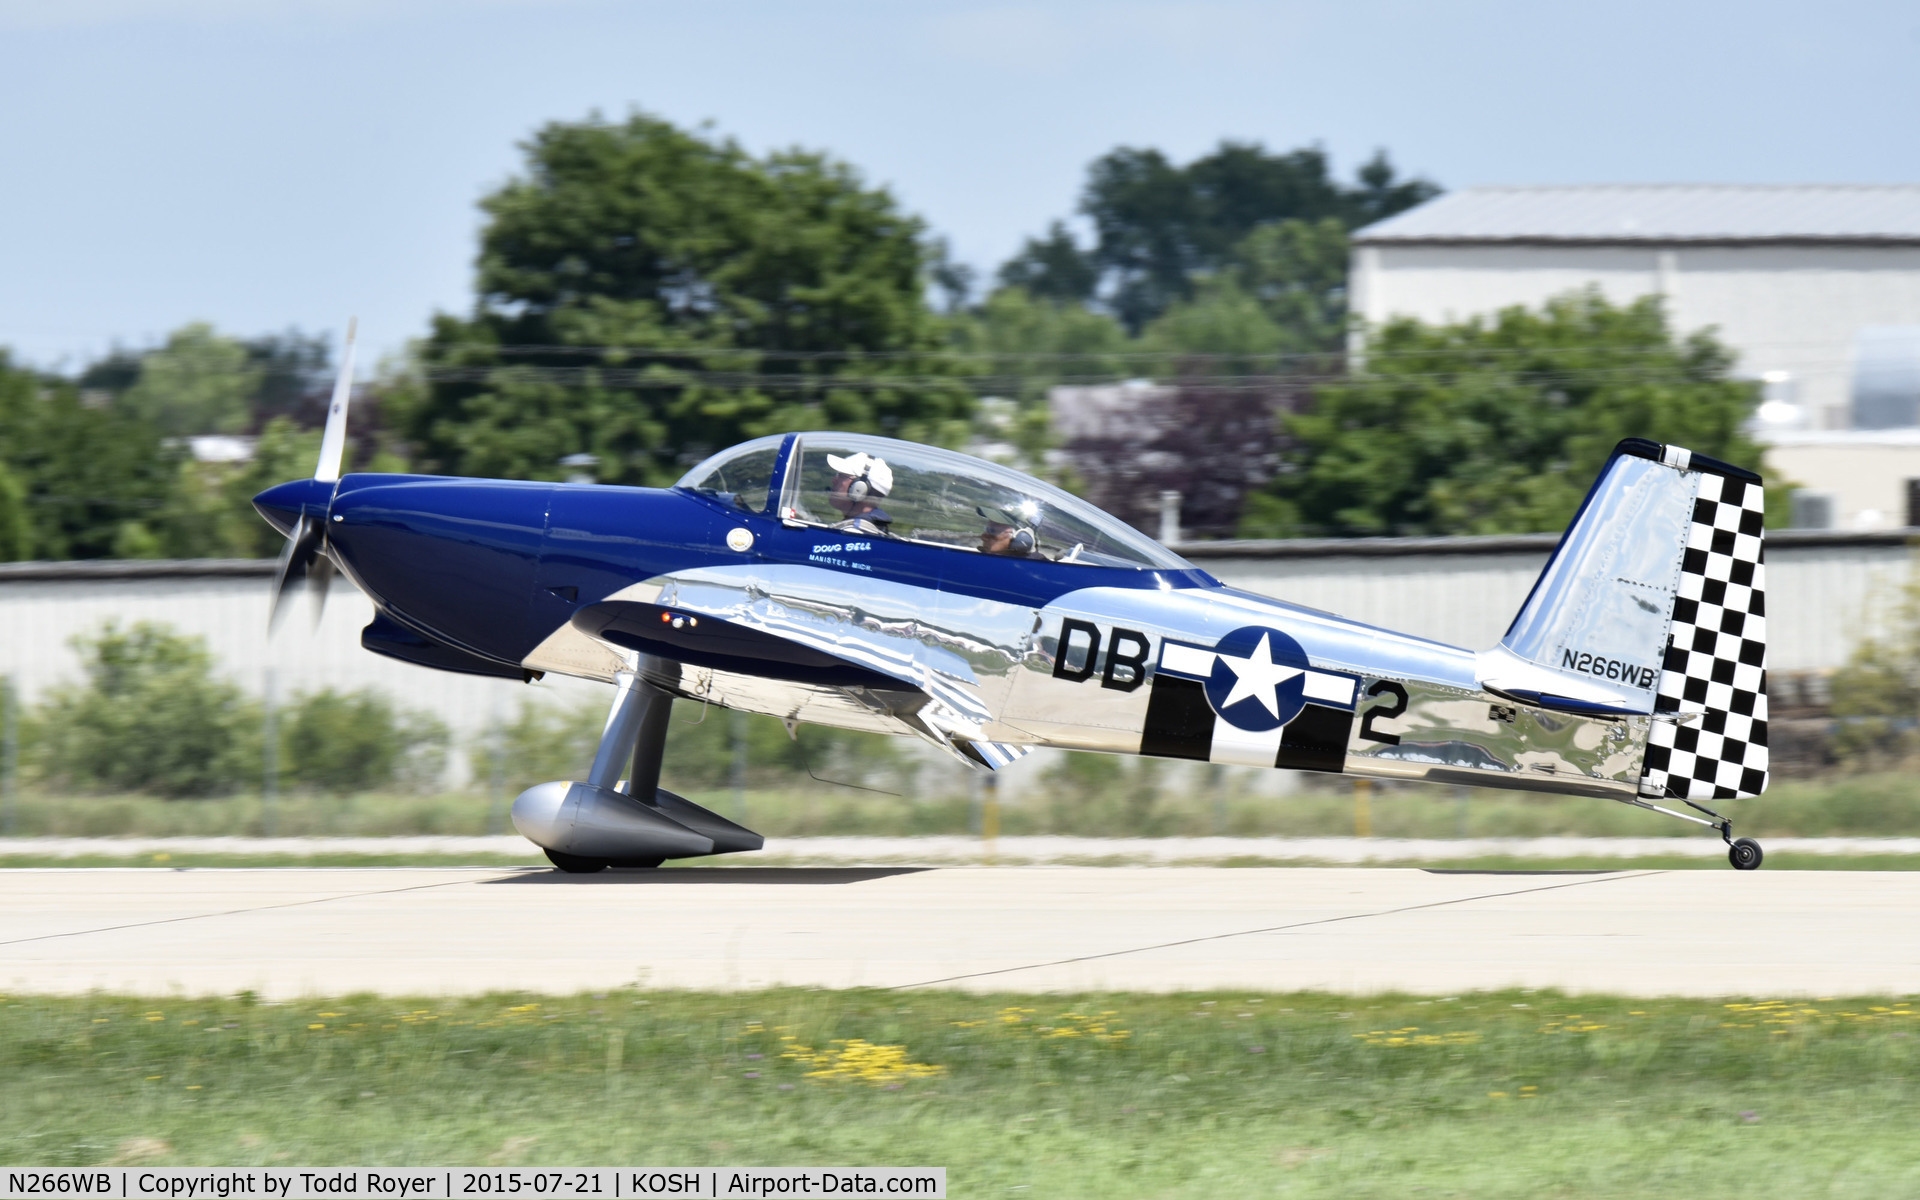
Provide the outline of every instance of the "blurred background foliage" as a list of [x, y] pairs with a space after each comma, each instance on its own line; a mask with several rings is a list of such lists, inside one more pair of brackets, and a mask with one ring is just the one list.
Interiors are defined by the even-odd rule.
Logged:
[[1840, 761], [1862, 769], [1905, 769], [1920, 777], [1920, 581], [1909, 582], [1894, 599], [1891, 616], [1882, 629], [1862, 639], [1843, 668], [1834, 673], [1831, 683], [1830, 710], [1834, 719], [1832, 753]]
[[[1383, 151], [1342, 180], [1318, 147], [1281, 151], [1230, 140], [1183, 164], [1152, 148], [1121, 146], [1089, 163], [1073, 218], [1051, 221], [984, 283], [888, 191], [835, 157], [798, 148], [754, 155], [727, 138], [638, 113], [549, 123], [522, 143], [520, 171], [482, 200], [472, 309], [437, 315], [422, 337], [357, 389], [350, 467], [661, 485], [713, 450], [760, 433], [834, 426], [970, 448], [1048, 475], [1152, 531], [1161, 489], [1182, 491], [1189, 535], [1435, 534], [1559, 529], [1612, 440], [1629, 433], [1674, 440], [1745, 465], [1755, 454], [1738, 430], [1758, 398], [1711, 337], [1671, 331], [1652, 302], [1616, 309], [1593, 294], [1452, 326], [1396, 322], [1368, 333], [1365, 358], [1349, 361], [1348, 235], [1439, 193], [1433, 182], [1400, 177]], [[264, 557], [280, 541], [250, 509], [252, 493], [311, 470], [333, 366], [329, 340], [296, 330], [245, 339], [193, 322], [147, 348], [119, 348], [68, 376], [20, 366], [0, 351], [0, 560], [120, 557]], [[1074, 442], [1050, 424], [1049, 388], [1139, 379], [1165, 385], [1126, 431]]]
[[[126, 628], [110, 622], [75, 644], [83, 663], [83, 681], [52, 690], [40, 704], [22, 714], [20, 734], [23, 774], [44, 788], [77, 793], [138, 793], [170, 798], [207, 798], [263, 787], [268, 719], [259, 702], [219, 675], [204, 642], [147, 622]], [[338, 793], [385, 789], [432, 790], [441, 786], [450, 738], [446, 726], [431, 714], [398, 708], [377, 692], [297, 694], [274, 715], [276, 783]]]

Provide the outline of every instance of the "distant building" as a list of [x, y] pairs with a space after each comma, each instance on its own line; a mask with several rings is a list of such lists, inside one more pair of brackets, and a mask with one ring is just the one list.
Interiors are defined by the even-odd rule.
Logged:
[[250, 435], [191, 435], [184, 439], [195, 461], [203, 463], [243, 463], [252, 461], [259, 439]]
[[1920, 477], [1920, 435], [1877, 432], [1920, 428], [1920, 185], [1840, 186], [1605, 185], [1570, 187], [1482, 187], [1453, 192], [1355, 233], [1350, 291], [1353, 310], [1372, 324], [1401, 314], [1437, 323], [1543, 301], [1578, 287], [1595, 286], [1614, 303], [1662, 295], [1676, 331], [1710, 328], [1738, 355], [1737, 370], [1766, 386], [1757, 432], [1776, 447], [1769, 467], [1819, 494], [1802, 506], [1807, 518], [1846, 529], [1910, 524], [1909, 496]]

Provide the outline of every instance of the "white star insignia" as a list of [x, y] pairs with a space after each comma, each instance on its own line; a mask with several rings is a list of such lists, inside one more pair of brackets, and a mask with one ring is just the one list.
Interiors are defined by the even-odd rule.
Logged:
[[1222, 711], [1249, 697], [1258, 700], [1273, 716], [1278, 717], [1277, 687], [1303, 673], [1301, 668], [1279, 664], [1273, 660], [1269, 636], [1263, 632], [1260, 640], [1246, 659], [1220, 654], [1217, 658], [1227, 664], [1235, 676], [1234, 686], [1221, 706]]

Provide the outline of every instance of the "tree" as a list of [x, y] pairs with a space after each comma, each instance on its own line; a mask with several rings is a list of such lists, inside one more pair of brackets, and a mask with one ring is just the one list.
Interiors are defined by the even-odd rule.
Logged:
[[[250, 367], [258, 373], [258, 382], [250, 399], [251, 428], [257, 431], [279, 416], [289, 418], [304, 426], [317, 428], [324, 425], [334, 374], [329, 341], [323, 336], [306, 334], [292, 327], [283, 333], [265, 335], [240, 341]], [[355, 419], [356, 432], [365, 433], [371, 426], [364, 406], [356, 406]]]
[[170, 334], [165, 345], [142, 357], [138, 379], [122, 396], [119, 403], [169, 436], [244, 432], [251, 424], [252, 404], [266, 373], [251, 362], [247, 348], [236, 340], [219, 336], [207, 323], [191, 323]]
[[1026, 240], [1020, 252], [1000, 268], [997, 279], [1003, 288], [1016, 289], [1034, 297], [1053, 301], [1082, 303], [1092, 300], [1099, 280], [1099, 268], [1090, 255], [1081, 249], [1063, 222], [1055, 220], [1043, 238]]
[[1057, 383], [1109, 378], [1126, 372], [1137, 350], [1116, 320], [1080, 305], [1048, 298], [1016, 287], [999, 288], [972, 312], [956, 316], [951, 331], [952, 346], [962, 359], [966, 373], [979, 381], [982, 390], [1006, 395], [1028, 403], [1044, 400], [1047, 388]]
[[1440, 326], [1398, 319], [1369, 334], [1365, 357], [1349, 375], [1315, 388], [1312, 410], [1283, 417], [1283, 427], [1294, 441], [1271, 484], [1251, 500], [1240, 528], [1245, 536], [1495, 534], [1564, 529], [1615, 443], [1630, 435], [1679, 444], [1741, 466], [1757, 469], [1761, 453], [1742, 428], [1759, 401], [1755, 385], [1732, 377], [1733, 355], [1707, 332], [1675, 338], [1657, 297], [1615, 307], [1591, 289], [1557, 298], [1536, 311], [1510, 307], [1495, 316]]
[[164, 443], [157, 428], [142, 417], [76, 388], [71, 382], [12, 367], [5, 351], [0, 350], [0, 461], [22, 494], [28, 527], [24, 538], [15, 535], [11, 552], [23, 558], [62, 559], [107, 557], [121, 548], [150, 548], [157, 544], [153, 526], [174, 493], [182, 451]]
[[1083, 300], [1096, 295], [1135, 332], [1177, 303], [1192, 297], [1200, 280], [1231, 267], [1245, 241], [1259, 229], [1285, 222], [1337, 222], [1344, 232], [1398, 212], [1438, 194], [1439, 188], [1425, 180], [1398, 180], [1383, 151], [1362, 167], [1353, 186], [1332, 177], [1324, 150], [1312, 147], [1276, 154], [1255, 143], [1223, 141], [1215, 151], [1180, 167], [1157, 150], [1119, 147], [1091, 163], [1078, 208], [1094, 225], [1095, 245], [1083, 251], [1057, 221], [1046, 239], [1032, 242], [1002, 270], [1002, 280], [1063, 297]]
[[1339, 220], [1331, 217], [1312, 222], [1292, 219], [1257, 227], [1234, 248], [1222, 277], [1256, 300], [1281, 334], [1276, 347], [1286, 354], [1338, 351], [1343, 348], [1347, 332], [1347, 275], [1350, 250], [1347, 227]]
[[562, 456], [593, 453], [603, 482], [662, 483], [714, 448], [762, 433], [828, 424], [941, 442], [961, 435], [971, 402], [941, 355], [942, 327], [925, 298], [936, 251], [886, 190], [867, 187], [848, 165], [798, 149], [755, 158], [737, 146], [637, 113], [625, 122], [550, 123], [524, 144], [525, 172], [485, 199], [475, 312], [464, 319], [441, 315], [423, 350], [424, 386], [391, 401], [429, 469], [530, 478], [557, 478]]
[[1441, 190], [1429, 181], [1421, 179], [1398, 180], [1384, 150], [1377, 150], [1375, 155], [1355, 173], [1360, 186], [1346, 192], [1343, 219], [1348, 229], [1357, 229], [1414, 207], [1438, 195]]

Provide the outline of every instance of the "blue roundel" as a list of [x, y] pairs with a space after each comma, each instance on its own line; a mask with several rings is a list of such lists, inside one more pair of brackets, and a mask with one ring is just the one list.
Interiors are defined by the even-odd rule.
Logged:
[[1209, 703], [1219, 716], [1237, 728], [1254, 732], [1270, 731], [1291, 721], [1304, 707], [1305, 668], [1309, 665], [1305, 652], [1293, 638], [1273, 628], [1252, 626], [1236, 629], [1218, 641], [1211, 673], [1204, 686]]

